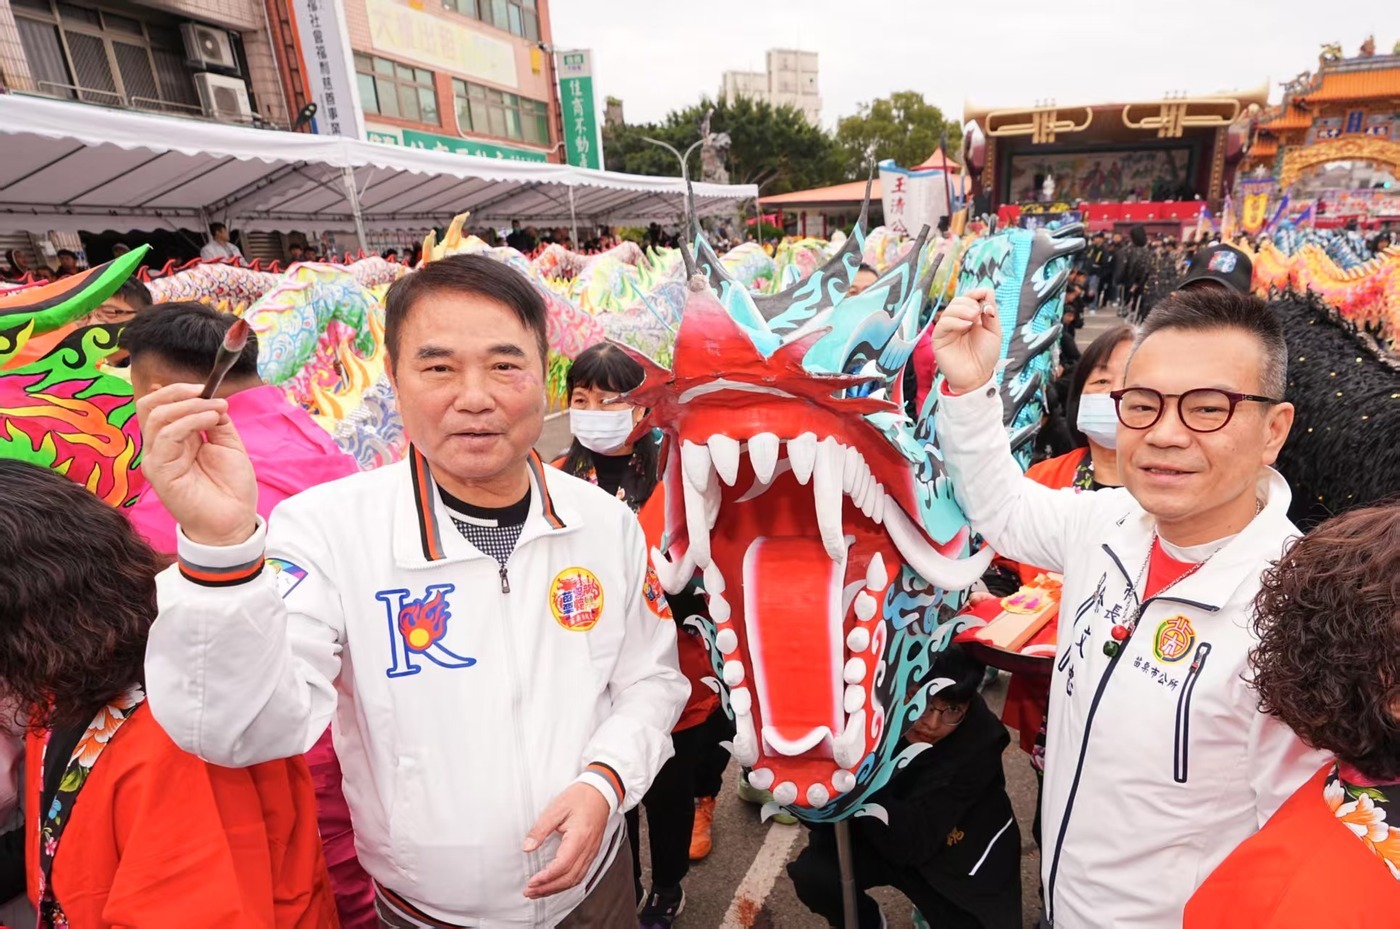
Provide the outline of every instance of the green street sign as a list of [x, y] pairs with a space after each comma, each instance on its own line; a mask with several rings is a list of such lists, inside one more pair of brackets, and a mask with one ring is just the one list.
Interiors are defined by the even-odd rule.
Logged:
[[603, 158], [591, 70], [591, 54], [587, 51], [566, 52], [560, 55], [559, 79], [560, 101], [562, 111], [565, 147], [568, 163], [575, 166], [602, 170]]

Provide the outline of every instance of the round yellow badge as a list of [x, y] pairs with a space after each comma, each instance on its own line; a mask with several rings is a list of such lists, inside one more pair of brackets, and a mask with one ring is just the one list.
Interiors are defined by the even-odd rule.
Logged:
[[601, 617], [604, 604], [604, 593], [601, 583], [595, 574], [581, 567], [572, 567], [558, 573], [550, 585], [549, 600], [552, 614], [561, 627], [570, 631], [588, 631], [596, 625]]

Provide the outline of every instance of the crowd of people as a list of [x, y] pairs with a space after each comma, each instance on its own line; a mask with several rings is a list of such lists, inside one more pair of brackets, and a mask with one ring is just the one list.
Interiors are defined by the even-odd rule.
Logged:
[[[69, 479], [25, 463], [0, 462], [0, 684], [15, 738], [1, 740], [0, 790], [0, 824], [23, 817], [0, 841], [0, 900], [26, 891], [44, 927], [632, 927], [670, 929], [682, 913], [689, 864], [715, 853], [711, 824], [734, 730], [706, 679], [712, 663], [686, 617], [708, 614], [699, 578], [677, 596], [663, 595], [647, 554], [664, 535], [663, 448], [625, 396], [643, 380], [641, 365], [610, 344], [583, 351], [568, 376], [572, 447], [551, 466], [534, 452], [543, 428], [547, 314], [538, 292], [511, 267], [482, 255], [433, 261], [395, 283], [386, 295], [385, 342], [411, 454], [400, 464], [361, 474], [307, 413], [258, 378], [253, 336], [210, 397], [200, 387], [234, 321], [197, 303], [153, 305], [137, 281], [94, 312], [91, 323], [117, 326], [137, 405], [149, 491], [132, 507], [115, 511]], [[1010, 454], [993, 379], [1002, 339], [992, 293], [972, 290], [947, 305], [911, 366], [917, 395], [942, 390], [936, 430], [959, 503], [1000, 559], [971, 597], [974, 605], [1047, 570], [1064, 575], [1058, 652], [1050, 675], [1015, 675], [999, 721], [978, 692], [985, 668], [953, 645], [910, 688], [942, 685], [902, 738], [928, 747], [870, 800], [887, 815], [858, 818], [852, 830], [859, 929], [885, 924], [870, 887], [897, 887], [931, 926], [1018, 929], [1027, 910], [1056, 927], [1368, 926], [1400, 901], [1400, 724], [1400, 507], [1376, 506], [1344, 513], [1302, 536], [1288, 519], [1289, 486], [1271, 466], [1291, 427], [1285, 335], [1266, 303], [1248, 294], [1249, 257], [1226, 243], [1152, 243], [1140, 231], [1093, 238], [1067, 288], [1062, 370], [1039, 461], [1024, 477]], [[843, 897], [834, 830], [816, 826], [787, 874], [814, 919], [842, 926]], [[1040, 899], [1022, 899], [1020, 841], [1001, 762], [1014, 728], [1040, 784], [1032, 835], [1042, 854]], [[1100, 305], [1126, 318], [1080, 351], [1073, 334]], [[853, 292], [878, 276], [862, 266]]]

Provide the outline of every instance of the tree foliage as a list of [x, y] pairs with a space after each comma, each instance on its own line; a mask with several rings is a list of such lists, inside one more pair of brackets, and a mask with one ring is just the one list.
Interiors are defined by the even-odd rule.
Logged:
[[939, 146], [941, 133], [946, 135], [949, 158], [955, 160], [961, 141], [961, 125], [955, 120], [946, 119], [939, 108], [925, 101], [920, 93], [905, 90], [867, 104], [861, 104], [856, 115], [843, 118], [838, 122], [835, 140], [840, 166], [848, 177], [864, 177], [872, 151], [875, 163], [890, 158], [903, 167], [913, 167], [928, 158]]
[[[708, 110], [713, 108], [710, 131], [729, 134], [731, 144], [726, 161], [730, 183], [756, 183], [765, 196], [846, 180], [833, 138], [818, 127], [811, 126], [799, 111], [789, 106], [775, 107], [766, 102], [742, 97], [732, 101], [703, 99], [696, 105], [671, 113], [660, 123], [607, 127], [603, 133], [606, 168], [636, 174], [676, 176], [680, 166], [671, 152], [645, 141], [646, 137], [665, 141], [682, 153], [700, 138], [700, 127]], [[692, 179], [700, 179], [700, 157], [698, 148], [688, 161]]]

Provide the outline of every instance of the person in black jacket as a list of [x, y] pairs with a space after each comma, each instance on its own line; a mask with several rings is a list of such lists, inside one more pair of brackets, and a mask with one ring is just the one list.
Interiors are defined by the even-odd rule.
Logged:
[[[893, 886], [907, 896], [931, 926], [940, 929], [1017, 929], [1021, 928], [1020, 835], [1005, 787], [1001, 753], [1009, 743], [1007, 731], [976, 691], [985, 669], [954, 644], [937, 656], [922, 687], [941, 677], [954, 682], [931, 694], [926, 712], [906, 730], [902, 744], [928, 745], [869, 801], [885, 810], [885, 817], [861, 816], [851, 820], [853, 872], [858, 890], [859, 929], [878, 929], [885, 924], [878, 905], [865, 891], [876, 886]], [[787, 868], [798, 896], [807, 907], [836, 927], [842, 925], [843, 907], [834, 826], [813, 825], [807, 848]]]

